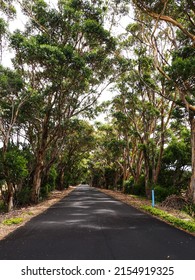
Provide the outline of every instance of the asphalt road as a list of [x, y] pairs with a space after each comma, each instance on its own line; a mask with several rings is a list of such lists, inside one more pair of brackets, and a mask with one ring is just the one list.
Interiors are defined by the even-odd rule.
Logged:
[[153, 260], [170, 259], [195, 260], [195, 237], [172, 227], [156, 219], [104, 194], [97, 190], [84, 185], [77, 188], [69, 195], [40, 215], [34, 218], [25, 225], [9, 235], [6, 239], [0, 241], [0, 259], [3, 260], [60, 260], [87, 260], [108, 260], [112, 259], [125, 260]]

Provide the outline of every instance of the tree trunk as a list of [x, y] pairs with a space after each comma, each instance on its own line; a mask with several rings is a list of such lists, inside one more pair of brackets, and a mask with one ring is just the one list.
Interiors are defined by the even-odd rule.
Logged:
[[190, 182], [190, 192], [191, 198], [193, 203], [195, 204], [195, 117], [193, 113], [192, 112], [193, 116], [190, 118], [191, 130], [191, 141], [192, 157], [192, 174]]
[[145, 161], [145, 189], [146, 197], [149, 198], [151, 197], [151, 191], [149, 185], [150, 179], [149, 172], [150, 174], [149, 165], [147, 161]]
[[37, 203], [39, 202], [39, 198], [41, 183], [42, 179], [43, 163], [43, 153], [41, 152], [39, 152], [35, 169], [33, 179], [33, 183], [31, 196], [31, 200], [33, 203]]
[[164, 128], [163, 126], [163, 131], [161, 135], [161, 140], [160, 151], [159, 153], [156, 167], [154, 167], [153, 174], [153, 180], [152, 180], [154, 185], [156, 185], [158, 181], [158, 178], [160, 173], [162, 160], [164, 149], [165, 138], [164, 135]]
[[136, 168], [134, 180], [135, 180], [135, 184], [138, 184], [140, 179], [142, 169], [143, 163], [143, 153], [142, 150], [139, 154], [139, 156], [136, 164]]
[[4, 143], [2, 151], [3, 167], [5, 178], [5, 180], [7, 184], [7, 193], [8, 191], [7, 198], [7, 202], [6, 200], [7, 206], [7, 210], [9, 213], [12, 209], [13, 211], [14, 201], [14, 189], [13, 184], [10, 180], [9, 168], [8, 167], [6, 163], [6, 155], [8, 148], [8, 144], [9, 142], [8, 137]]
[[150, 182], [150, 168], [149, 159], [147, 153], [146, 148], [144, 148], [144, 155], [145, 171], [145, 189], [146, 197], [149, 198], [151, 197], [151, 192], [149, 184]]
[[7, 209], [9, 213], [12, 209], [13, 211], [14, 202], [13, 204], [14, 198], [14, 192], [13, 183], [9, 182], [7, 183], [8, 189], [8, 193], [7, 208]]
[[59, 178], [59, 183], [57, 184], [60, 184], [56, 187], [60, 190], [63, 190], [65, 187], [64, 180], [65, 174], [64, 173], [64, 169], [63, 167], [60, 171]]

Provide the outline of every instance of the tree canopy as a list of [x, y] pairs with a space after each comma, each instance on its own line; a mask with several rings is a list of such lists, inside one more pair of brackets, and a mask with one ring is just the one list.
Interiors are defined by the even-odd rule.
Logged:
[[[0, 164], [1, 198], [10, 211], [15, 205], [32, 202], [37, 203], [55, 188], [61, 189], [82, 182], [86, 182], [96, 187], [114, 188], [126, 192], [143, 195], [150, 197], [152, 189], [156, 189], [160, 201], [170, 194], [185, 194], [188, 201], [195, 203], [195, 87], [194, 1], [159, 0], [155, 1], [125, 1], [59, 0], [52, 4], [45, 0], [5, 0], [0, 2], [0, 31], [1, 51], [2, 57], [8, 48], [13, 52], [12, 69], [0, 63]], [[26, 19], [24, 28], [10, 31], [9, 22], [18, 16], [18, 8]], [[103, 123], [95, 122], [97, 115], [103, 112], [107, 114], [107, 120]], [[125, 29], [119, 28], [116, 35], [115, 30], [123, 18], [127, 18]], [[107, 103], [99, 104], [99, 97], [105, 95], [112, 96]]]

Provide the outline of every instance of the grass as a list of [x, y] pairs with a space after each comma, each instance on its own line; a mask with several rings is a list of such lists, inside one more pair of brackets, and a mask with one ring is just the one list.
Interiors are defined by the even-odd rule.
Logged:
[[24, 221], [23, 218], [18, 217], [16, 218], [12, 218], [4, 220], [2, 223], [4, 225], [10, 226], [14, 224], [14, 225], [22, 223]]
[[33, 215], [34, 215], [34, 213], [30, 211], [25, 213], [30, 216]]
[[160, 218], [166, 221], [175, 226], [185, 230], [192, 233], [195, 233], [195, 221], [188, 221], [180, 219], [171, 215], [164, 211], [160, 209], [154, 208], [150, 206], [142, 205], [143, 206], [139, 207], [147, 212], [151, 213], [151, 214]]

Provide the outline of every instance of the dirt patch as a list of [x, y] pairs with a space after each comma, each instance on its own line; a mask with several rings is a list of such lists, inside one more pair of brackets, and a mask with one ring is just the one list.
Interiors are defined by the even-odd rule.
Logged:
[[[60, 200], [74, 190], [74, 187], [70, 187], [66, 190], [62, 191], [54, 191], [49, 195], [48, 199], [36, 205], [25, 207], [11, 211], [12, 212], [0, 214], [0, 240], [7, 236], [10, 233], [23, 225], [34, 217], [38, 215], [46, 210], [51, 206]], [[23, 222], [19, 224], [14, 225], [14, 224], [7, 226], [9, 225], [4, 225], [1, 223], [5, 220], [14, 218], [18, 218], [18, 217], [23, 219]]]

